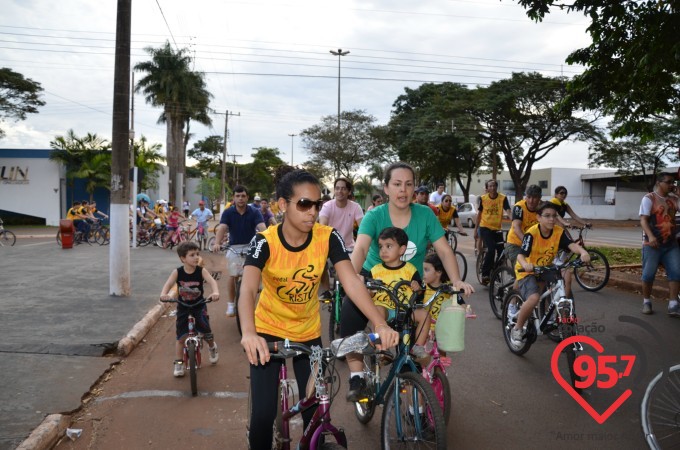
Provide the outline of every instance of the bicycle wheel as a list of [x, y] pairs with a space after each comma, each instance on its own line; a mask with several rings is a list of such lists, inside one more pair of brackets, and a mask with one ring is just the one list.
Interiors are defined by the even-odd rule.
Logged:
[[529, 350], [535, 339], [536, 332], [533, 328], [533, 315], [527, 322], [525, 336], [521, 341], [516, 342], [511, 339], [511, 330], [513, 329], [516, 322], [516, 318], [509, 319], [508, 314], [509, 305], [515, 303], [518, 311], [524, 302], [524, 300], [518, 292], [514, 291], [510, 291], [510, 292], [503, 301], [502, 316], [502, 325], [504, 338], [508, 347], [512, 353], [519, 355], [523, 355]]
[[447, 239], [449, 244], [454, 252], [456, 252], [457, 248], [457, 238], [456, 233], [452, 232], [453, 231], [448, 231], [448, 235]]
[[16, 241], [16, 237], [14, 233], [10, 231], [6, 230], [5, 230], [0, 233], [0, 245], [7, 246], [14, 246], [14, 245]]
[[235, 316], [237, 328], [239, 335], [242, 336], [242, 331], [239, 318], [238, 311], [238, 303], [240, 291], [241, 277], [238, 277], [235, 282], [235, 293], [234, 298]]
[[92, 244], [97, 243], [97, 235], [100, 229], [99, 228], [95, 229], [94, 228], [90, 228], [89, 232], [87, 234], [86, 239], [88, 243]]
[[604, 254], [597, 250], [593, 249], [587, 249], [591, 259], [590, 263], [582, 267], [574, 268], [574, 273], [577, 283], [585, 290], [593, 292], [600, 290], [607, 284], [610, 276], [610, 266], [608, 261]]
[[371, 394], [363, 401], [355, 402], [354, 406], [355, 415], [358, 421], [363, 424], [368, 424], [374, 415], [376, 405], [374, 399], [376, 390], [373, 377], [373, 371], [376, 366], [376, 355], [364, 355], [364, 370], [367, 376], [366, 375], [367, 391]]
[[216, 239], [215, 236], [213, 236], [208, 239], [207, 246], [208, 250], [210, 250], [211, 251], [214, 245]]
[[480, 284], [482, 284], [482, 270], [483, 262], [486, 256], [488, 249], [484, 248], [482, 250], [477, 257], [476, 264], [476, 273], [477, 279]]
[[503, 265], [494, 270], [490, 276], [489, 291], [489, 298], [492, 312], [498, 319], [502, 318], [502, 313], [503, 300], [508, 292], [512, 288], [514, 281], [514, 271], [507, 266]]
[[413, 372], [406, 372], [396, 376], [386, 395], [382, 419], [381, 440], [383, 449], [402, 448], [419, 448], [446, 449], [446, 427], [439, 403], [431, 387], [421, 375]]
[[190, 377], [191, 391], [193, 396], [197, 396], [197, 359], [195, 342], [192, 340], [187, 340], [187, 368], [189, 372]]
[[454, 251], [454, 252], [458, 265], [461, 278], [462, 281], [465, 281], [467, 274], [467, 261], [465, 257], [462, 253], [458, 251]]
[[443, 370], [439, 367], [435, 367], [430, 383], [442, 409], [445, 424], [448, 425], [451, 411], [451, 396], [449, 380]]
[[648, 385], [641, 403], [641, 415], [643, 432], [650, 449], [667, 449], [680, 447], [680, 365], [676, 365], [669, 368], [667, 372], [663, 371], [657, 374]]
[[59, 230], [56, 235], [56, 240], [59, 246], [63, 245], [62, 244], [61, 233], [61, 231]]

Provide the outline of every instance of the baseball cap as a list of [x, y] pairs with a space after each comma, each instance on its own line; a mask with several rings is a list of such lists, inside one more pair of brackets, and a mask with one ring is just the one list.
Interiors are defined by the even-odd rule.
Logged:
[[257, 195], [256, 195], [253, 200], [256, 201], [261, 201], [261, 197]]
[[427, 186], [421, 185], [423, 186], [419, 186], [415, 191], [417, 193], [429, 193], [429, 189]]

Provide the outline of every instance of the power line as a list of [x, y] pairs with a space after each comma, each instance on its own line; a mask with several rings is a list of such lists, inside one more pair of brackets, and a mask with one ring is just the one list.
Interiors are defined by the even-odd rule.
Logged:
[[158, 0], [156, 0], [156, 2], [157, 4], [163, 19], [167, 27], [174, 44], [175, 44], [176, 49], [179, 49], [175, 40], [174, 36], [172, 32], [165, 16]]

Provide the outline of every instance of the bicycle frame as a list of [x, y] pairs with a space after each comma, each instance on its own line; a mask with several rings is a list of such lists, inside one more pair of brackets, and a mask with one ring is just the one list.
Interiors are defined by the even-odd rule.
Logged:
[[[281, 391], [280, 406], [282, 423], [281, 432], [283, 440], [282, 445], [283, 450], [290, 450], [290, 426], [289, 422], [293, 417], [314, 406], [319, 405], [304, 432], [297, 448], [314, 450], [320, 448], [320, 439], [323, 434], [332, 434], [338, 444], [347, 449], [347, 441], [344, 431], [335, 427], [331, 422], [330, 410], [331, 402], [328, 386], [322, 374], [310, 374], [310, 378], [316, 377], [315, 396], [302, 398], [292, 406], [289, 405], [289, 394], [291, 390], [292, 380], [288, 379], [287, 365], [284, 361], [279, 370], [279, 379]], [[284, 341], [283, 347], [295, 352], [280, 358], [284, 358], [308, 352], [306, 346]], [[329, 357], [331, 352], [327, 349], [322, 350], [325, 359]]]
[[188, 342], [193, 341], [195, 345], [196, 353], [196, 359], [197, 369], [201, 367], [201, 350], [203, 343], [203, 337], [195, 332], [195, 318], [192, 314], [188, 314], [188, 329], [189, 329], [187, 337], [184, 343], [183, 352], [183, 360], [185, 367], [188, 367], [189, 362], [188, 353]]

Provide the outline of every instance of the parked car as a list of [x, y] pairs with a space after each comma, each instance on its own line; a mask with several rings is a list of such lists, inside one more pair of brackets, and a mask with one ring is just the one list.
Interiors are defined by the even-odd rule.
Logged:
[[478, 212], [476, 207], [477, 206], [471, 203], [462, 203], [458, 209], [458, 213], [462, 226], [472, 228], [476, 225], [475, 224]]

